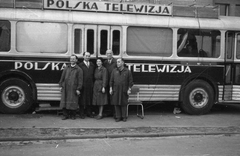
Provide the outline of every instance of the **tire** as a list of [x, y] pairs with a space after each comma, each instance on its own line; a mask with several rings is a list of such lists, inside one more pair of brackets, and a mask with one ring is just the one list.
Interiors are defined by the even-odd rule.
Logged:
[[4, 81], [0, 84], [0, 110], [2, 113], [11, 114], [19, 114], [27, 112], [32, 106], [33, 104], [33, 95], [32, 90], [29, 84], [24, 81], [20, 79], [15, 78], [11, 78]]
[[214, 92], [212, 87], [206, 82], [202, 80], [194, 80], [187, 85], [183, 93], [183, 100], [181, 104], [181, 108], [187, 113], [193, 115], [199, 115], [208, 113], [212, 107], [214, 103]]

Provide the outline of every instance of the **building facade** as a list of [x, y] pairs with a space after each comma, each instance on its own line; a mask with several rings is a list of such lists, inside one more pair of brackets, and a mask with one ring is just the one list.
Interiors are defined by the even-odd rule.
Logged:
[[208, 5], [215, 6], [219, 6], [219, 14], [225, 16], [240, 16], [240, 0], [156, 0], [158, 3], [163, 4], [168, 4], [172, 3], [174, 5], [187, 5], [192, 6], [190, 5], [203, 6], [210, 6]]
[[216, 5], [218, 5], [220, 8], [220, 15], [231, 16], [240, 16], [240, 0], [213, 0], [213, 4]]

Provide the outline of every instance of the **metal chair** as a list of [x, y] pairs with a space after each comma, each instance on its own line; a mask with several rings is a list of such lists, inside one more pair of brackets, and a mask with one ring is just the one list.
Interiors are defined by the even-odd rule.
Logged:
[[[128, 109], [129, 105], [133, 105], [137, 106], [137, 116], [141, 118], [142, 120], [144, 117], [144, 108], [142, 103], [143, 102], [139, 100], [139, 88], [135, 86], [133, 86], [131, 90], [131, 92], [130, 96], [131, 94], [134, 98], [130, 100], [130, 99], [128, 100], [127, 109], [127, 117], [128, 115]], [[139, 115], [138, 112], [138, 106], [141, 106], [142, 114], [143, 115]]]

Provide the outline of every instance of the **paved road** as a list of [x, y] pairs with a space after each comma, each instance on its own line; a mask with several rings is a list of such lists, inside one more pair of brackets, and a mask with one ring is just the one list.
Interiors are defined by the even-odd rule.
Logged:
[[130, 111], [130, 114], [127, 122], [119, 122], [117, 123], [110, 117], [103, 118], [102, 120], [97, 120], [90, 118], [81, 119], [77, 118], [77, 120], [68, 120], [62, 121], [60, 116], [58, 116], [56, 112], [40, 112], [36, 114], [10, 115], [0, 114], [0, 128], [30, 128], [34, 127], [49, 128], [56, 128], [60, 127], [64, 128], [113, 128], [136, 127], [219, 127], [240, 126], [240, 105], [219, 105], [215, 106], [209, 114], [197, 116], [185, 114], [184, 113], [178, 114], [173, 114], [173, 105], [163, 104], [165, 105], [152, 105], [152, 107], [148, 105], [145, 106], [145, 115], [144, 119], [138, 118], [135, 114], [136, 109], [132, 108]]
[[0, 143], [0, 155], [3, 156], [55, 156], [64, 156], [68, 155], [75, 156], [126, 156], [159, 156], [163, 155], [172, 156], [235, 156], [239, 155], [240, 151], [240, 135], [226, 136], [219, 135], [217, 136], [201, 136], [179, 137], [148, 138], [132, 138], [110, 139], [97, 139], [75, 140], [60, 141], [34, 142], [10, 142]]
[[130, 137], [137, 137], [142, 136], [146, 137], [150, 136], [154, 137], [176, 135], [205, 135], [232, 134], [240, 134], [240, 105], [221, 105], [215, 106], [209, 114], [198, 116], [187, 115], [183, 113], [179, 114], [173, 114], [173, 105], [163, 105], [149, 105], [145, 106], [145, 118], [141, 119], [136, 116], [135, 108], [130, 111], [130, 115], [127, 122], [115, 122], [112, 117], [107, 117], [101, 120], [98, 120], [91, 118], [71, 120], [61, 120], [61, 117], [55, 112], [40, 112], [36, 114], [10, 115], [0, 114], [0, 141], [13, 140], [26, 140], [30, 138], [34, 140], [39, 139], [52, 139], [87, 138], [91, 136], [91, 138], [114, 138], [127, 136]]

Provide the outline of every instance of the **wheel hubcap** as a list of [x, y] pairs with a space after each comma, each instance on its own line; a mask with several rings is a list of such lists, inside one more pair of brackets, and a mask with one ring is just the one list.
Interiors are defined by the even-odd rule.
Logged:
[[204, 99], [203, 98], [202, 94], [198, 93], [196, 93], [194, 97], [194, 99], [196, 102], [200, 102]]
[[10, 100], [17, 101], [19, 98], [19, 96], [17, 92], [13, 91], [9, 93], [8, 98]]
[[189, 96], [191, 105], [196, 108], [201, 108], [207, 105], [208, 101], [209, 97], [208, 99], [208, 95], [207, 93], [204, 89], [200, 88], [197, 88], [195, 89], [191, 92]]
[[11, 86], [9, 87], [4, 89], [3, 93], [2, 94], [3, 103], [8, 107], [13, 108], [17, 108], [19, 107], [24, 103], [25, 99], [25, 94], [24, 92], [20, 87], [16, 86]]

